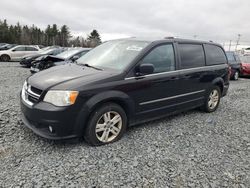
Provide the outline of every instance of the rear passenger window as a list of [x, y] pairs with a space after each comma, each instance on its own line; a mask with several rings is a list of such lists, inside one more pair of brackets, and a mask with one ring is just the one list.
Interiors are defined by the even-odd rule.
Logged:
[[26, 51], [37, 51], [39, 50], [33, 47], [26, 47]]
[[227, 63], [227, 61], [224, 51], [220, 47], [213, 45], [211, 45], [207, 44], [203, 46], [205, 47], [206, 59], [207, 65], [210, 65], [223, 64]]
[[205, 66], [205, 58], [204, 51], [202, 45], [198, 44], [178, 44], [179, 48], [181, 61], [181, 68], [183, 69], [199, 67]]
[[148, 54], [143, 59], [141, 64], [153, 64], [154, 66], [154, 73], [157, 73], [170, 71], [175, 70], [175, 58], [173, 46], [172, 44], [164, 44], [166, 45], [162, 45], [155, 48]]

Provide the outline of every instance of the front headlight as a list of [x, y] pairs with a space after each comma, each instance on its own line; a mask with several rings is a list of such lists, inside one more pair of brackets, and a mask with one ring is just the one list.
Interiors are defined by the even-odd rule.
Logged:
[[74, 104], [78, 95], [78, 91], [63, 91], [55, 90], [52, 90], [48, 91], [43, 100], [44, 101], [52, 104], [56, 106], [68, 106]]

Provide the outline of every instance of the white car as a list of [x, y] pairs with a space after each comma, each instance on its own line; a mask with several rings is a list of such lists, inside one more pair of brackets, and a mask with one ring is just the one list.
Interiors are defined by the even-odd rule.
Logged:
[[243, 54], [246, 55], [250, 55], [250, 47], [243, 49]]
[[36, 54], [39, 53], [39, 49], [33, 46], [25, 45], [19, 45], [7, 50], [0, 51], [0, 60], [5, 62], [12, 61], [17, 61], [21, 60], [23, 56]]

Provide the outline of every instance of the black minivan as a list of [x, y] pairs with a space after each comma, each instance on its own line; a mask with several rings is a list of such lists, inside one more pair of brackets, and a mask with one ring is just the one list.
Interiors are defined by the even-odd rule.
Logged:
[[105, 42], [92, 50], [78, 60], [76, 64], [70, 64], [51, 68], [27, 78], [21, 92], [21, 101], [22, 119], [25, 125], [41, 136], [50, 139], [67, 139], [79, 137], [84, 137], [86, 142], [92, 145], [99, 145], [113, 142], [121, 138], [127, 127], [133, 125], [183, 111], [199, 107], [208, 113], [216, 110], [222, 97], [226, 95], [229, 85], [229, 70], [227, 58], [225, 52], [221, 46], [216, 43], [191, 40], [177, 39], [149, 40], [141, 40], [132, 38]]

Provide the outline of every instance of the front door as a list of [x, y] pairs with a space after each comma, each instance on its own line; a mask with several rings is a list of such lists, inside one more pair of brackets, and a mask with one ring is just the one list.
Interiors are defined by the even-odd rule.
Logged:
[[11, 51], [11, 58], [12, 60], [16, 60], [20, 59], [20, 57], [24, 56], [26, 51], [25, 52], [25, 47], [24, 46], [20, 46], [15, 48]]
[[[175, 111], [176, 107], [175, 104], [179, 103], [179, 98], [174, 97], [180, 94], [179, 81], [179, 76], [176, 70], [176, 59], [174, 51], [174, 47], [172, 43], [164, 44], [155, 47], [142, 59], [138, 65], [143, 64], [154, 64], [154, 71], [152, 74], [127, 78], [127, 88], [131, 88], [131, 91], [128, 91], [128, 93], [135, 103], [135, 115], [137, 118], [139, 120], [166, 114], [172, 111]], [[135, 72], [137, 70], [132, 70]]]

